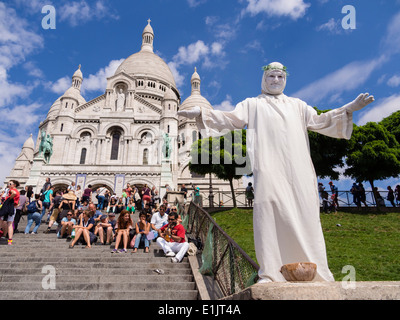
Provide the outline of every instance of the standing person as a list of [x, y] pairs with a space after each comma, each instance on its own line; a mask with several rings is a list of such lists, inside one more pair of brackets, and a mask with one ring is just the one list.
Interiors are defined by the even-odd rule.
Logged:
[[194, 191], [193, 202], [199, 206], [202, 206], [201, 200], [200, 189], [196, 184], [194, 187]]
[[6, 212], [6, 214], [2, 215], [0, 221], [3, 232], [4, 238], [8, 234], [8, 245], [12, 245], [13, 239], [13, 224], [16, 212], [16, 209], [18, 206], [20, 198], [20, 194], [17, 189], [19, 186], [19, 182], [15, 180], [11, 180], [8, 184], [8, 192], [5, 201], [2, 206], [1, 210], [3, 213]]
[[247, 128], [247, 148], [254, 177], [255, 198], [253, 220], [256, 257], [259, 264], [259, 282], [286, 281], [280, 271], [283, 265], [293, 262], [309, 261], [317, 264], [316, 280], [335, 281], [328, 267], [325, 243], [319, 217], [320, 213], [316, 176], [309, 150], [308, 130], [336, 138], [350, 139], [353, 128], [353, 112], [360, 110], [375, 99], [367, 94], [361, 94], [355, 100], [340, 108], [318, 115], [315, 109], [299, 99], [286, 96], [283, 92], [286, 85], [287, 69], [280, 63], [274, 62], [262, 68], [264, 72], [261, 84], [261, 95], [241, 101], [232, 112], [203, 109], [199, 107], [179, 111], [177, 115], [195, 119], [203, 137], [224, 135], [229, 130], [242, 129]]
[[[42, 197], [42, 199], [44, 194], [44, 199], [42, 202], [42, 208], [41, 219], [42, 221], [46, 213], [46, 210], [49, 209], [49, 214], [50, 212], [50, 208], [53, 198], [53, 192], [54, 188], [55, 187], [51, 186], [47, 190], [43, 192]], [[43, 220], [42, 222], [44, 222]]]
[[[133, 222], [128, 211], [124, 210], [123, 210], [119, 216], [115, 227], [116, 232], [115, 243], [115, 247], [112, 253], [126, 253], [127, 251], [127, 247], [129, 239], [129, 233], [130, 231], [133, 227]], [[123, 249], [122, 249], [118, 251], [118, 248], [121, 242], [121, 238], [122, 238], [123, 244]]]
[[42, 209], [42, 203], [40, 200], [40, 195], [36, 193], [35, 197], [27, 207], [27, 214], [28, 212], [27, 219], [27, 225], [25, 229], [25, 234], [29, 234], [30, 233], [30, 229], [33, 223], [34, 222], [35, 222], [35, 226], [32, 232], [32, 234], [37, 234], [37, 231], [41, 223], [41, 218], [40, 220], [41, 215], [40, 213]]
[[68, 186], [67, 191], [73, 191], [75, 194], [76, 188], [75, 182], [70, 182], [72, 183]]
[[360, 193], [359, 186], [354, 182], [350, 191], [352, 193], [353, 197], [353, 201], [357, 206], [359, 210], [361, 206], [360, 196]]
[[98, 188], [96, 192], [97, 192], [98, 205], [97, 208], [99, 210], [103, 210], [104, 203], [105, 199], [105, 194], [107, 190], [105, 186]]
[[55, 197], [53, 199], [53, 204], [52, 202], [53, 207], [52, 214], [51, 214], [47, 230], [43, 232], [45, 233], [49, 233], [53, 224], [56, 222], [59, 224], [61, 223], [61, 219], [59, 217], [59, 213], [61, 212], [60, 207], [61, 201], [63, 200], [60, 189], [56, 193]]
[[132, 253], [136, 253], [141, 241], [145, 242], [144, 243], [145, 249], [145, 253], [149, 253], [149, 248], [150, 244], [148, 239], [147, 238], [148, 233], [149, 235], [150, 229], [150, 224], [146, 219], [146, 215], [143, 211], [140, 215], [140, 221], [136, 223], [136, 237], [134, 247]]
[[400, 206], [400, 185], [396, 185], [395, 189], [395, 193], [396, 201], [397, 206]]
[[78, 185], [75, 192], [75, 196], [77, 197], [76, 202], [76, 207], [77, 209], [80, 205], [80, 201], [82, 200], [83, 193], [83, 190], [82, 190], [80, 185]]
[[338, 188], [334, 185], [332, 181], [330, 181], [329, 184], [331, 189], [332, 195], [333, 196], [334, 196], [333, 200], [335, 204], [336, 209], [337, 208], [339, 207], [338, 200]]
[[246, 188], [246, 198], [248, 206], [251, 207], [253, 206], [254, 194], [254, 189], [251, 182], [249, 182], [247, 187]]
[[82, 197], [82, 202], [87, 201], [88, 204], [91, 199], [92, 193], [92, 185], [88, 185], [88, 186], [84, 191]]
[[25, 194], [26, 194], [26, 191], [25, 190], [21, 190], [20, 193], [20, 197], [18, 205], [16, 208], [16, 212], [14, 220], [14, 233], [18, 233], [19, 232], [18, 229], [19, 222], [23, 213], [26, 209], [27, 204], [29, 203], [28, 200], [28, 199]]
[[28, 185], [26, 194], [28, 201], [29, 204], [32, 200], [36, 199], [34, 197], [33, 187], [32, 186], [29, 186]]
[[366, 193], [365, 188], [364, 188], [362, 183], [360, 182], [359, 181], [358, 188], [359, 192], [360, 202], [362, 202], [367, 209], [368, 206], [366, 202]]
[[40, 195], [42, 195], [45, 191], [49, 190], [52, 185], [50, 181], [50, 180], [49, 176], [48, 178], [46, 178], [45, 182], [40, 192]]
[[151, 190], [146, 183], [142, 191], [142, 198], [144, 206], [147, 204], [149, 204], [151, 200], [151, 194], [150, 196]]
[[164, 252], [166, 257], [171, 257], [171, 261], [174, 263], [180, 263], [189, 248], [189, 244], [185, 241], [185, 230], [182, 224], [177, 223], [178, 216], [178, 212], [171, 212], [168, 217], [168, 223], [159, 229], [160, 233], [158, 234], [161, 235], [157, 238], [157, 242]]
[[387, 199], [392, 205], [394, 207], [396, 207], [394, 200], [395, 200], [394, 192], [392, 188], [390, 187], [392, 186], [388, 186], [387, 188], [388, 192]]
[[184, 195], [184, 200], [186, 203], [188, 190], [185, 185], [186, 184], [182, 184], [181, 188], [181, 192], [182, 192], [184, 193], [183, 197]]
[[125, 189], [126, 191], [127, 197], [126, 201], [126, 205], [128, 204], [131, 199], [132, 195], [132, 188], [128, 182], [127, 185]]

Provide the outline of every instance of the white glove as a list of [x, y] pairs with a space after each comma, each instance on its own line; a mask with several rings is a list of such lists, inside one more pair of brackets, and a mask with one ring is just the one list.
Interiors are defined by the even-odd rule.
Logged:
[[201, 110], [199, 106], [196, 106], [188, 110], [186, 110], [178, 111], [178, 116], [182, 116], [188, 118], [195, 118], [201, 115]]
[[364, 93], [366, 94], [361, 94], [353, 101], [344, 106], [345, 107], [347, 112], [350, 113], [361, 110], [363, 108], [375, 100], [374, 97], [369, 95], [369, 93]]

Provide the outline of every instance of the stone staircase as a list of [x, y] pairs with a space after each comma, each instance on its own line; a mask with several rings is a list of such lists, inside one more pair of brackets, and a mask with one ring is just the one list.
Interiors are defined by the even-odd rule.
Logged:
[[[93, 245], [91, 249], [85, 249], [83, 245], [76, 244], [74, 249], [68, 249], [69, 243], [64, 239], [57, 239], [54, 229], [49, 235], [43, 233], [47, 226], [43, 223], [36, 234], [28, 234], [18, 233], [13, 236], [13, 246], [7, 246], [7, 239], [0, 239], [0, 300], [18, 299], [39, 300], [97, 300], [101, 299], [114, 300], [197, 300], [199, 295], [187, 256], [178, 264], [171, 263], [170, 258], [166, 258], [156, 242], [151, 242], [150, 253], [144, 253], [144, 249], [139, 249], [137, 253], [131, 253], [131, 249], [126, 253], [111, 253], [115, 243], [111, 246]], [[26, 220], [20, 223], [19, 230], [24, 230]], [[162, 268], [163, 274], [154, 271]], [[48, 286], [55, 282], [55, 289]]]

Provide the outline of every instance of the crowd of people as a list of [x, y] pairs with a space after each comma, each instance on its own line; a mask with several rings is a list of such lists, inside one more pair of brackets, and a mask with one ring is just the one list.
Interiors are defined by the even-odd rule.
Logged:
[[[185, 238], [185, 230], [176, 206], [171, 206], [165, 198], [161, 199], [158, 190], [145, 185], [141, 190], [134, 185], [128, 183], [119, 197], [114, 193], [112, 195], [105, 185], [95, 189], [90, 185], [83, 190], [72, 182], [66, 190], [55, 190], [48, 177], [39, 194], [32, 193], [32, 188], [28, 187], [18, 192], [19, 182], [13, 180], [9, 182], [7, 188], [0, 196], [2, 203], [0, 210], [1, 220], [1, 236], [8, 237], [8, 244], [12, 246], [12, 238], [14, 233], [19, 232], [18, 225], [22, 214], [27, 214], [27, 224], [24, 231], [25, 234], [37, 234], [41, 224], [46, 223], [47, 227], [44, 233], [50, 233], [53, 227], [56, 226], [56, 236], [69, 242], [69, 248], [73, 249], [77, 244], [83, 244], [88, 250], [94, 245], [106, 245], [110, 246], [114, 243], [112, 253], [126, 253], [129, 247], [134, 254], [142, 247], [147, 254], [152, 243], [156, 243], [175, 264], [181, 261], [190, 247]], [[184, 193], [184, 198], [187, 198], [187, 189], [183, 184], [181, 189]], [[98, 201], [93, 201], [93, 196]]]
[[[338, 198], [339, 194], [338, 187], [334, 185], [332, 181], [329, 184], [331, 193], [330, 197], [322, 183], [318, 183], [318, 190], [322, 203], [322, 209], [324, 213], [338, 212], [337, 211], [339, 204]], [[349, 191], [352, 196], [352, 201], [357, 207], [359, 210], [364, 204], [364, 207], [368, 208], [366, 196], [366, 191], [362, 183], [360, 181], [358, 184], [354, 183]], [[396, 185], [394, 191], [391, 186], [388, 186], [387, 189], [388, 190], [386, 200], [394, 207], [400, 207], [400, 185]], [[378, 206], [385, 207], [386, 205], [384, 197], [380, 193], [377, 187], [374, 187], [373, 194]]]

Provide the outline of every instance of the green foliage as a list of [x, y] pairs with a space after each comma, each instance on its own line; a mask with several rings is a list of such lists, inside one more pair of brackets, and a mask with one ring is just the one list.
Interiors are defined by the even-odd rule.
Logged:
[[383, 119], [379, 124], [380, 124], [385, 127], [388, 131], [394, 135], [398, 143], [399, 142], [400, 144], [400, 111], [398, 111], [393, 113], [389, 116]]
[[400, 145], [397, 141], [394, 135], [389, 132], [385, 127], [377, 123], [371, 122], [363, 126], [355, 127], [349, 146], [349, 149], [346, 160], [348, 167], [345, 171], [346, 175], [358, 181], [369, 181], [373, 188], [373, 181], [386, 179], [392, 177], [397, 177], [400, 173]]
[[244, 175], [251, 175], [250, 168], [250, 162], [246, 152], [246, 130], [235, 130], [230, 132], [223, 136], [217, 137], [213, 137], [197, 140], [191, 147], [191, 160], [189, 164], [189, 170], [196, 173], [203, 175], [213, 173], [220, 179], [229, 181], [234, 202], [234, 206], [236, 206], [236, 202], [232, 183], [233, 179], [239, 179]]

